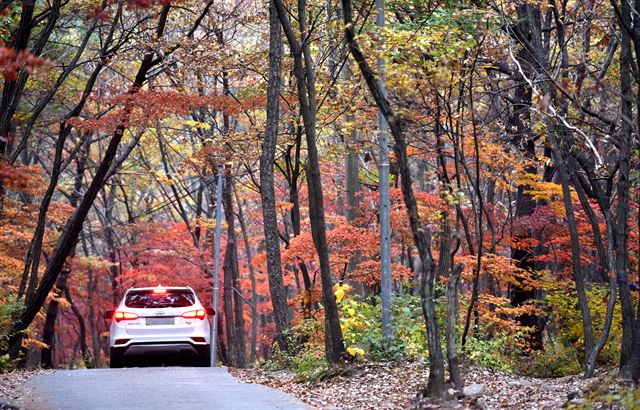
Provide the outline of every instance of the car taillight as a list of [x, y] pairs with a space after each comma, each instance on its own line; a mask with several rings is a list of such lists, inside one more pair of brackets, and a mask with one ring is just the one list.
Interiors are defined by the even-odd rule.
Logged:
[[206, 316], [206, 310], [202, 309], [190, 311], [183, 313], [182, 317], [185, 318], [191, 318], [204, 319]]
[[114, 319], [118, 322], [124, 320], [134, 320], [140, 318], [137, 314], [129, 312], [126, 312], [116, 311], [114, 315]]

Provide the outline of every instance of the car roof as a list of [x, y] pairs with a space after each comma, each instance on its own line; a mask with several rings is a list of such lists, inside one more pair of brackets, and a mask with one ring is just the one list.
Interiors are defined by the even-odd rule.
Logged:
[[188, 290], [192, 291], [194, 290], [190, 287], [186, 286], [188, 287], [182, 286], [184, 287], [172, 286], [155, 286], [151, 287], [145, 287], [129, 288], [126, 293], [133, 291], [144, 291], [158, 289], [160, 288], [170, 290], [181, 290], [185, 291]]

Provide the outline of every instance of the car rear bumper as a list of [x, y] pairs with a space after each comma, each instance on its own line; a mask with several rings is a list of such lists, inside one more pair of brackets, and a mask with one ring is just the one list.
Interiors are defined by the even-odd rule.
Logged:
[[176, 341], [172, 342], [141, 342], [129, 343], [123, 346], [116, 346], [112, 348], [116, 354], [121, 357], [129, 357], [158, 354], [183, 355], [187, 356], [203, 354], [208, 351], [209, 345], [205, 343], [199, 343], [184, 341]]
[[197, 354], [196, 347], [188, 343], [163, 343], [159, 344], [133, 344], [127, 347], [123, 352], [123, 356], [134, 356], [152, 354], [180, 354], [182, 355]]

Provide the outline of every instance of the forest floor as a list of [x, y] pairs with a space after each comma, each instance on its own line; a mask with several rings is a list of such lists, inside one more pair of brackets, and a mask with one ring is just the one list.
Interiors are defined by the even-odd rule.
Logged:
[[322, 409], [404, 409], [417, 408], [421, 409], [438, 408], [465, 409], [545, 409], [571, 408], [622, 409], [629, 406], [620, 403], [621, 388], [606, 370], [597, 372], [595, 377], [586, 381], [576, 375], [553, 379], [541, 379], [512, 375], [475, 367], [466, 369], [463, 374], [466, 387], [473, 384], [484, 385], [484, 390], [481, 394], [466, 396], [459, 399], [435, 404], [417, 400], [417, 394], [426, 381], [428, 371], [424, 364], [416, 362], [402, 363], [378, 363], [364, 364], [349, 370], [345, 374], [316, 381], [299, 381], [293, 373], [286, 371], [268, 371], [260, 369], [230, 369], [233, 375], [245, 382], [264, 384], [297, 397], [311, 406]]
[[27, 382], [32, 378], [46, 372], [50, 372], [50, 370], [35, 369], [33, 370], [16, 370], [7, 372], [7, 371], [0, 372], [0, 410], [11, 410], [17, 408], [10, 404], [22, 401], [25, 398], [29, 396], [31, 390], [28, 386]]
[[[508, 374], [477, 367], [468, 368], [463, 373], [465, 385], [485, 385], [482, 393], [436, 404], [418, 401], [417, 396], [428, 375], [427, 366], [419, 361], [398, 363], [364, 363], [345, 370], [342, 375], [311, 381], [300, 381], [292, 371], [272, 371], [261, 369], [230, 369], [231, 374], [244, 382], [266, 385], [296, 397], [313, 407], [320, 409], [483, 409], [553, 409], [564, 408], [621, 409], [640, 408], [640, 392], [636, 391], [635, 397], [625, 392], [614, 378], [615, 371], [597, 371], [595, 377], [586, 381], [581, 379], [581, 374], [553, 379], [542, 379]], [[14, 410], [13, 406], [6, 404], [20, 402], [31, 394], [26, 381], [48, 370], [22, 370], [10, 372], [0, 372], [0, 410]]]

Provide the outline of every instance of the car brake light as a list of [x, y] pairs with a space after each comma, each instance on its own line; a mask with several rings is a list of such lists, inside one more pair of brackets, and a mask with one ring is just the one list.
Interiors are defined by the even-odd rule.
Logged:
[[155, 288], [157, 289], [153, 289], [153, 293], [156, 294], [165, 294], [167, 293], [167, 289], [161, 288]]
[[125, 312], [117, 311], [114, 315], [114, 319], [118, 322], [124, 320], [134, 320], [140, 318], [137, 314], [129, 312]]
[[185, 318], [191, 318], [204, 319], [206, 316], [206, 310], [202, 309], [190, 311], [183, 313], [182, 317]]

